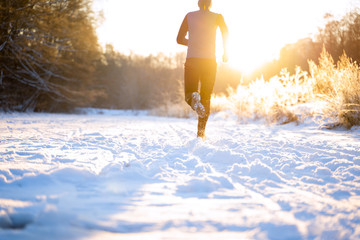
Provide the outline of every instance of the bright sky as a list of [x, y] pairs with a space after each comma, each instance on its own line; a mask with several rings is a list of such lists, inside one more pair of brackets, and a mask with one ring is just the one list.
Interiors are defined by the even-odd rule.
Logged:
[[[249, 72], [265, 62], [278, 57], [279, 51], [285, 44], [295, 42], [299, 39], [311, 36], [317, 32], [318, 26], [323, 26], [325, 13], [331, 13], [338, 17], [353, 8], [355, 0], [223, 0], [213, 0], [213, 6], [211, 10], [218, 13], [222, 13], [229, 28], [230, 33], [229, 48], [231, 65], [245, 72]], [[101, 44], [111, 43], [119, 51], [125, 53], [131, 52], [144, 55], [155, 54], [162, 52], [166, 54], [173, 54], [177, 52], [186, 51], [186, 47], [177, 45], [176, 38], [181, 23], [187, 12], [197, 10], [197, 0], [94, 0], [94, 11], [104, 10], [105, 22], [98, 29], [98, 33]], [[220, 49], [218, 54], [221, 59]]]

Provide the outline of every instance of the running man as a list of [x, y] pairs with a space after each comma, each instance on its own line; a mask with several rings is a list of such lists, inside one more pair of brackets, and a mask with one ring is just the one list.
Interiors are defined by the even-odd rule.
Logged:
[[[228, 29], [222, 15], [210, 11], [212, 0], [199, 0], [198, 3], [200, 10], [188, 13], [185, 17], [180, 28], [177, 38], [177, 43], [183, 45], [187, 46], [187, 55], [185, 65], [184, 83], [185, 87], [185, 100], [198, 115], [198, 129], [197, 136], [205, 140], [205, 129], [210, 113], [210, 101], [216, 77], [217, 65], [215, 52], [216, 48], [216, 36], [217, 28], [220, 28], [223, 40], [224, 55], [223, 56], [223, 62], [227, 62], [228, 59], [226, 46], [228, 35]], [[188, 39], [186, 37], [188, 32]]]

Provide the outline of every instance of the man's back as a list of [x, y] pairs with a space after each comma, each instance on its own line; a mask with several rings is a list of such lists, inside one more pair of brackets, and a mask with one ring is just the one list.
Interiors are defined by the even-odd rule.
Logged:
[[216, 39], [216, 33], [218, 25], [218, 20], [219, 14], [208, 11], [198, 10], [200, 11], [191, 12], [187, 14], [187, 18], [189, 35], [188, 51], [187, 56], [189, 58], [200, 58], [215, 59]]

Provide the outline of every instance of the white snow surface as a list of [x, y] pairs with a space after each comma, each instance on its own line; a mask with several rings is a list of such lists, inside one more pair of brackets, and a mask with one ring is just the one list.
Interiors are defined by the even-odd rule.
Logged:
[[122, 111], [94, 111], [85, 114], [1, 113], [0, 121], [0, 239], [102, 239], [222, 239], [360, 239], [360, 130], [324, 130], [311, 123], [298, 125], [292, 124], [271, 126], [258, 122], [242, 124], [226, 112], [212, 115], [208, 123], [206, 142], [196, 138], [196, 119], [179, 119], [149, 116], [145, 113], [136, 114]]

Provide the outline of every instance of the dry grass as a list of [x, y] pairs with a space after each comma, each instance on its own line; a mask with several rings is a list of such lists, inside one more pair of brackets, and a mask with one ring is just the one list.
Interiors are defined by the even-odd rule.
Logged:
[[[285, 124], [291, 122], [299, 122], [308, 117], [315, 117], [320, 120], [319, 123], [328, 127], [342, 126], [349, 128], [355, 125], [360, 125], [360, 70], [359, 66], [344, 54], [336, 65], [330, 55], [324, 50], [321, 55], [318, 66], [313, 61], [309, 61], [310, 71], [310, 76], [299, 68], [296, 69], [296, 73], [292, 75], [285, 69], [277, 76], [275, 76], [268, 81], [259, 78], [247, 86], [240, 85], [235, 89], [228, 89], [229, 97], [215, 96], [213, 100], [213, 106], [215, 106], [215, 111], [230, 109], [237, 114], [240, 121], [264, 119], [269, 123], [274, 123]], [[306, 104], [307, 108], [298, 108]]]
[[[211, 109], [212, 113], [226, 110], [230, 110], [238, 116], [239, 121], [245, 122], [249, 120], [256, 120], [263, 119], [270, 123], [285, 124], [290, 122], [294, 122], [298, 123], [309, 117], [317, 119], [320, 125], [330, 128], [338, 126], [349, 128], [356, 125], [360, 125], [360, 69], [358, 64], [350, 59], [344, 54], [336, 65], [327, 51], [323, 50], [318, 65], [311, 61], [309, 61], [310, 74], [297, 68], [295, 74], [291, 75], [286, 69], [282, 70], [279, 75], [272, 77], [268, 82], [261, 78], [256, 80], [245, 86], [240, 84], [236, 89], [228, 88], [228, 95], [213, 96], [212, 100]], [[178, 104], [166, 105], [152, 110], [152, 114], [164, 116], [179, 117], [186, 118], [195, 116], [188, 105], [180, 99]]]
[[343, 55], [336, 65], [330, 55], [324, 50], [321, 56], [319, 66], [309, 61], [311, 75], [316, 80], [315, 85], [315, 92], [318, 98], [328, 103], [322, 114], [321, 118], [330, 120], [330, 125], [327, 127], [336, 126], [343, 126], [347, 128], [360, 124], [360, 69], [358, 64], [347, 57], [345, 53]]
[[[281, 72], [279, 76], [276, 76], [267, 81], [263, 79], [258, 79], [247, 86], [240, 85], [235, 89], [228, 89], [229, 96], [227, 98], [229, 102], [228, 106], [239, 118], [239, 120], [244, 121], [250, 119], [254, 120], [263, 119], [270, 123], [274, 123], [274, 122], [283, 124], [291, 122], [296, 122], [300, 121], [300, 116], [298, 116], [293, 108], [293, 106], [310, 101], [310, 100], [314, 99], [313, 92], [313, 79], [308, 77], [306, 72], [301, 71], [299, 67], [293, 76], [285, 69]], [[219, 97], [215, 97], [213, 103], [218, 101]], [[220, 99], [224, 97], [221, 95]]]
[[195, 112], [194, 114], [192, 110], [185, 102], [186, 101], [182, 101], [182, 102], [166, 104], [164, 104], [158, 107], [151, 109], [150, 112], [151, 115], [166, 117], [185, 118], [189, 118], [195, 116]]

